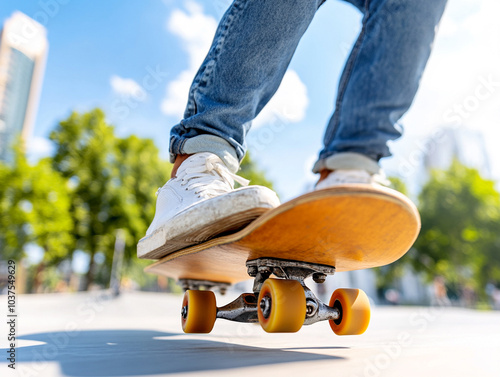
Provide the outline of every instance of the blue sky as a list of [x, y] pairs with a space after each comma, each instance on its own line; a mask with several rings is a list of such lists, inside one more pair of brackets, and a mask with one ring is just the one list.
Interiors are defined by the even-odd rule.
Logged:
[[[85, 111], [97, 107], [102, 107], [120, 135], [136, 134], [155, 139], [163, 157], [167, 159], [169, 130], [179, 119], [185, 103], [185, 91], [208, 46], [215, 27], [229, 0], [166, 1], [112, 0], [98, 2], [45, 0], [35, 1], [3, 0], [0, 4], [0, 20], [7, 19], [16, 9], [38, 20], [47, 28], [50, 47], [38, 114], [30, 147], [33, 158], [50, 153], [50, 145], [46, 138], [58, 121], [68, 116], [71, 110]], [[406, 163], [419, 164], [420, 143], [456, 114], [456, 106], [467, 108], [448, 126], [467, 127], [483, 137], [492, 163], [492, 177], [500, 177], [500, 153], [497, 145], [500, 134], [500, 30], [495, 17], [500, 11], [498, 0], [451, 0], [442, 23], [434, 52], [413, 107], [402, 122], [406, 130], [405, 136], [392, 147], [396, 156], [383, 163], [390, 174], [399, 174]], [[309, 171], [320, 148], [324, 127], [332, 111], [338, 78], [349, 49], [358, 33], [361, 16], [351, 5], [338, 1], [328, 0], [320, 10], [301, 42], [278, 93], [256, 122], [249, 139], [253, 156], [274, 182], [283, 199], [287, 199], [301, 193], [307, 185], [315, 180]], [[406, 178], [411, 181], [414, 173], [409, 173]], [[485, 95], [477, 99], [478, 90]]]

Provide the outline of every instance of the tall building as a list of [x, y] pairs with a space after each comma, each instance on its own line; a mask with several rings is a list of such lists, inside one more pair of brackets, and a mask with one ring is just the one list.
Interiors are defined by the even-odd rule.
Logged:
[[427, 151], [423, 163], [423, 168], [428, 172], [433, 169], [448, 169], [454, 159], [469, 167], [477, 169], [483, 177], [490, 179], [492, 175], [489, 157], [483, 136], [480, 132], [472, 129], [462, 126], [460, 127], [443, 127], [439, 140], [434, 140], [430, 139], [428, 143], [430, 146]]
[[26, 142], [31, 133], [37, 110], [48, 47], [47, 35], [46, 30], [43, 26], [24, 14], [16, 11], [5, 22], [0, 37], [0, 160], [10, 162], [13, 156], [12, 147], [20, 138], [21, 142]]

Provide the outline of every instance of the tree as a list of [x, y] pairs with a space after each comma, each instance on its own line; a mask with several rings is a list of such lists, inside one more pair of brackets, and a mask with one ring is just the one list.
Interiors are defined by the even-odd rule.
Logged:
[[[405, 257], [403, 259], [382, 267], [376, 268], [374, 270], [376, 277], [376, 285], [379, 290], [383, 290], [393, 285], [395, 281], [402, 277], [405, 272], [405, 269], [407, 265]], [[395, 190], [400, 192], [405, 195], [408, 195], [408, 191], [405, 182], [401, 178], [397, 177], [387, 177], [391, 184], [391, 188]]]
[[455, 160], [447, 171], [433, 171], [430, 180], [424, 187], [419, 197], [419, 206], [422, 222], [422, 229], [415, 245], [415, 252], [409, 255], [410, 262], [417, 271], [423, 271], [429, 279], [441, 274], [449, 282], [463, 285], [467, 284], [476, 288], [484, 288], [489, 280], [500, 281], [500, 195], [495, 189], [493, 181], [482, 178], [477, 170], [463, 166]]
[[23, 256], [23, 247], [29, 240], [27, 225], [27, 214], [23, 207], [24, 193], [27, 181], [27, 174], [26, 176], [27, 164], [25, 159], [20, 157], [20, 152], [17, 152], [14, 159], [14, 165], [10, 166], [0, 163], [0, 194], [0, 246], [2, 259], [16, 259], [20, 260]]
[[155, 213], [155, 191], [169, 179], [171, 169], [171, 165], [160, 160], [158, 150], [151, 139], [142, 139], [134, 135], [117, 140], [117, 167], [120, 184], [118, 197], [120, 201], [119, 205], [126, 214], [116, 219], [117, 226], [125, 231], [126, 236], [125, 261], [135, 261], [137, 241], [145, 235], [147, 228], [152, 221]]
[[18, 148], [15, 152], [15, 158], [12, 166], [0, 165], [0, 181], [9, 183], [0, 189], [0, 228], [0, 246], [4, 257], [20, 260], [24, 257], [23, 247], [28, 243], [35, 243], [45, 251], [43, 264], [54, 264], [66, 258], [73, 242], [72, 235], [73, 223], [69, 213], [69, 199], [67, 183], [58, 173], [52, 170], [50, 163], [47, 159], [39, 161], [35, 166], [29, 165], [22, 151]]
[[42, 159], [31, 169], [30, 176], [30, 191], [27, 199], [31, 204], [32, 210], [28, 212], [28, 222], [32, 231], [33, 241], [44, 250], [44, 262], [51, 265], [56, 264], [70, 256], [74, 242], [72, 234], [74, 224], [69, 211], [70, 207], [70, 199], [68, 186], [68, 182], [65, 180], [56, 172], [52, 168], [50, 159]]
[[74, 113], [66, 120], [59, 123], [56, 129], [50, 134], [50, 138], [56, 145], [56, 152], [53, 158], [54, 169], [61, 173], [63, 177], [72, 183], [72, 202], [71, 211], [75, 224], [76, 248], [87, 251], [90, 259], [86, 282], [86, 288], [93, 282], [94, 264], [94, 257], [98, 251], [106, 250], [111, 247], [115, 226], [109, 220], [113, 205], [117, 201], [116, 194], [119, 183], [113, 176], [113, 162], [114, 136], [112, 127], [106, 124], [104, 114], [99, 110], [95, 110], [89, 113], [81, 115]]
[[106, 281], [113, 256], [116, 231], [123, 228], [126, 232], [126, 262], [135, 257], [135, 246], [138, 239], [145, 234], [147, 226], [152, 219], [154, 211], [154, 191], [167, 180], [169, 165], [159, 160], [158, 151], [151, 140], [143, 140], [133, 136], [121, 140], [115, 136], [113, 127], [106, 122], [104, 113], [98, 109], [83, 114], [72, 113], [69, 118], [61, 122], [51, 134], [50, 138], [56, 145], [56, 151], [52, 160], [54, 168], [70, 181], [72, 187], [71, 194], [72, 202], [71, 211], [75, 224], [76, 248], [89, 253], [89, 267], [86, 277], [86, 290], [95, 279], [95, 259], [97, 254], [104, 255], [104, 272], [100, 274], [102, 282]]
[[393, 177], [388, 177], [388, 179], [391, 185], [390, 184], [390, 188], [400, 192], [405, 195], [408, 195], [408, 190], [406, 184], [401, 178], [392, 176]]

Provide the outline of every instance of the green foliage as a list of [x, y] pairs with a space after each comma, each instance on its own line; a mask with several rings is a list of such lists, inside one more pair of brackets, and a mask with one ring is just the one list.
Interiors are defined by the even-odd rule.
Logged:
[[403, 261], [405, 260], [401, 260], [394, 263], [384, 266], [380, 267], [374, 269], [376, 281], [376, 287], [381, 290], [388, 288], [393, 287], [394, 283], [398, 280], [404, 275], [406, 265]]
[[[71, 193], [72, 205], [70, 211], [75, 223], [75, 231], [76, 247], [88, 253], [90, 257], [90, 264], [87, 276], [87, 287], [94, 279], [94, 256], [99, 252], [105, 256], [105, 270], [109, 272], [113, 255], [116, 229], [125, 229], [126, 241], [125, 262], [128, 263], [135, 255], [136, 241], [143, 236], [154, 214], [154, 191], [167, 180], [170, 167], [158, 158], [158, 151], [151, 140], [140, 139], [134, 136], [123, 139], [117, 138], [114, 133], [114, 128], [106, 122], [104, 113], [97, 109], [85, 114], [72, 113], [69, 118], [61, 122], [49, 137], [56, 145], [56, 152], [53, 158], [53, 166], [63, 177], [71, 182], [72, 188]], [[98, 274], [102, 283], [106, 283], [107, 277], [102, 272]]]
[[2, 259], [20, 259], [23, 257], [22, 252], [23, 247], [29, 240], [27, 225], [27, 214], [23, 207], [23, 201], [27, 192], [28, 180], [26, 174], [22, 172], [26, 167], [25, 159], [20, 157], [19, 152], [16, 155], [13, 168], [0, 162], [0, 192], [0, 246]]
[[28, 214], [28, 220], [31, 225], [35, 242], [45, 250], [44, 260], [50, 264], [56, 263], [71, 255], [70, 250], [74, 243], [72, 233], [74, 224], [69, 214], [70, 200], [67, 182], [63, 178], [52, 169], [50, 160], [44, 159], [39, 162], [32, 170], [31, 177], [31, 196], [32, 210]]
[[[17, 151], [14, 166], [0, 165], [0, 181], [9, 183], [0, 187], [0, 247], [3, 258], [22, 259], [25, 244], [35, 243], [44, 249], [44, 258], [40, 265], [30, 267], [29, 285], [34, 291], [43, 287], [55, 290], [59, 278], [58, 263], [71, 259], [75, 250], [81, 250], [89, 254], [90, 260], [89, 271], [86, 277], [87, 288], [95, 280], [104, 285], [108, 283], [114, 249], [116, 231], [121, 228], [125, 234], [124, 275], [143, 286], [155, 287], [156, 276], [144, 274], [143, 267], [151, 262], [136, 259], [136, 243], [145, 233], [154, 216], [155, 208], [155, 191], [166, 182], [170, 174], [171, 165], [159, 159], [158, 150], [152, 140], [131, 136], [124, 138], [117, 137], [112, 126], [107, 123], [103, 112], [98, 109], [81, 114], [75, 112], [59, 123], [49, 137], [55, 145], [55, 156], [40, 161], [32, 167], [21, 152]], [[273, 188], [271, 184], [247, 154], [241, 166], [241, 175], [257, 184]], [[179, 288], [169, 281], [168, 289], [175, 291]]]
[[32, 242], [43, 248], [44, 252], [44, 263], [53, 264], [58, 262], [67, 257], [73, 241], [72, 234], [73, 222], [68, 211], [70, 203], [67, 182], [53, 170], [48, 160], [41, 160], [34, 166], [29, 165], [24, 155], [20, 150], [16, 150], [13, 166], [0, 165], [0, 181], [9, 183], [0, 189], [0, 244], [3, 258], [13, 258], [19, 260], [24, 257], [23, 248], [27, 243]]
[[390, 187], [395, 190], [400, 192], [405, 195], [408, 195], [408, 191], [405, 183], [401, 178], [397, 177], [388, 177], [389, 182], [390, 180], [391, 185]]
[[240, 169], [238, 174], [245, 178], [249, 180], [251, 185], [259, 185], [267, 187], [273, 190], [273, 184], [265, 177], [265, 173], [263, 171], [259, 170], [255, 162], [251, 159], [249, 151], [247, 152], [240, 165]]
[[463, 285], [468, 284], [476, 288], [483, 288], [489, 280], [500, 281], [500, 195], [495, 189], [493, 181], [483, 179], [477, 170], [466, 167], [455, 161], [447, 171], [434, 171], [419, 197], [422, 228], [420, 235], [415, 245], [416, 251], [408, 255], [410, 262], [415, 270], [424, 272], [430, 281], [435, 275], [442, 275], [449, 282]]
[[[382, 289], [388, 288], [392, 286], [395, 281], [402, 277], [405, 272], [405, 263], [398, 262], [374, 269], [376, 280], [377, 288]], [[405, 195], [408, 195], [408, 191], [406, 185], [404, 181], [398, 177], [387, 177], [391, 184], [390, 188], [400, 192]]]
[[117, 219], [116, 226], [125, 230], [126, 239], [125, 256], [125, 262], [135, 260], [137, 241], [145, 235], [147, 228], [152, 221], [155, 213], [155, 194], [158, 188], [165, 183], [170, 175], [171, 165], [160, 160], [158, 150], [151, 139], [142, 139], [133, 135], [126, 138], [117, 140], [116, 150], [118, 166], [117, 171], [120, 184], [118, 191], [119, 205], [124, 215]]
[[87, 285], [93, 281], [94, 257], [97, 252], [105, 250], [111, 253], [113, 246], [114, 224], [110, 220], [116, 210], [117, 195], [116, 193], [119, 183], [113, 176], [113, 169], [114, 157], [113, 152], [115, 140], [112, 127], [105, 123], [104, 115], [99, 109], [89, 113], [81, 115], [74, 113], [66, 120], [61, 122], [55, 130], [50, 134], [50, 138], [56, 145], [56, 153], [53, 159], [53, 166], [64, 178], [70, 180], [72, 189], [71, 194], [72, 204], [70, 212], [75, 222], [75, 230], [76, 248], [89, 252], [90, 258], [90, 266], [87, 278]]

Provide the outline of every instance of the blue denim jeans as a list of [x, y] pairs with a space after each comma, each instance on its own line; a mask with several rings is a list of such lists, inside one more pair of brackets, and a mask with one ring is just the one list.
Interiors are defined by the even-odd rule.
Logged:
[[[211, 47], [192, 84], [183, 120], [171, 129], [170, 150], [172, 163], [177, 154], [190, 154], [200, 152], [216, 153], [234, 173], [246, 151], [245, 137], [253, 120], [276, 92], [297, 46], [323, 0], [234, 0], [220, 21]], [[362, 29], [347, 60], [339, 84], [335, 109], [326, 129], [323, 148], [313, 170], [318, 173], [321, 169], [364, 169], [375, 174], [379, 169], [378, 160], [391, 154], [386, 142], [402, 136], [397, 122], [410, 106], [416, 93], [420, 79], [429, 56], [436, 29], [445, 7], [446, 0], [348, 0], [363, 13]]]

